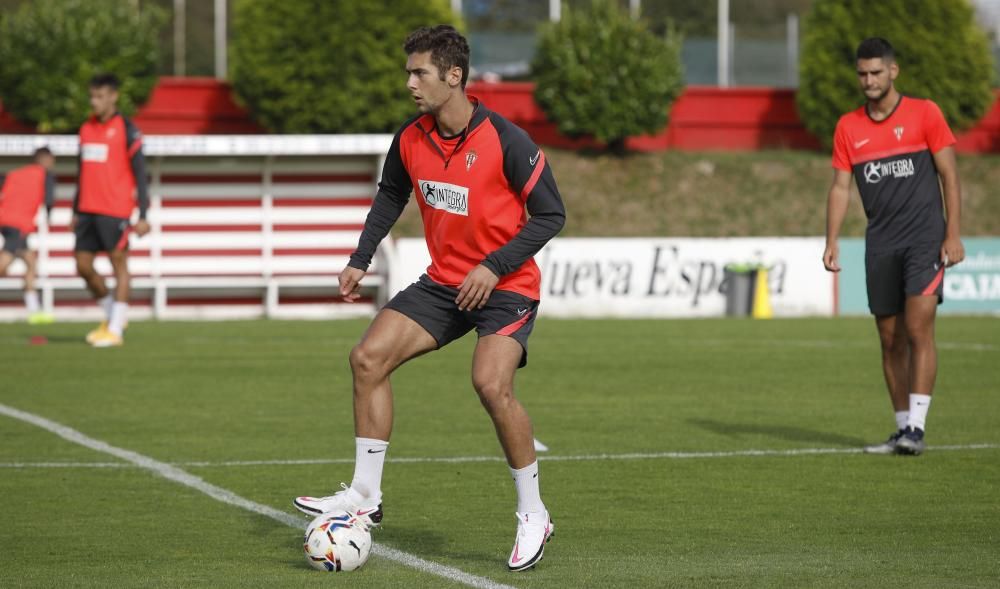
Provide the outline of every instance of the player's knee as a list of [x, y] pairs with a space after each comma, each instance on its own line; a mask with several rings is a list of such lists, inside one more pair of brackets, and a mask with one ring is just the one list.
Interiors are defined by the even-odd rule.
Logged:
[[901, 331], [892, 330], [890, 331], [880, 332], [880, 341], [883, 352], [887, 354], [892, 354], [899, 353], [905, 350], [908, 344], [908, 341], [905, 333]]
[[93, 277], [96, 273], [92, 263], [85, 261], [77, 260], [76, 266], [78, 275], [86, 279]]
[[933, 330], [928, 328], [919, 329], [915, 328], [908, 331], [909, 340], [908, 342], [911, 347], [916, 348], [920, 348], [934, 345], [934, 341]]
[[473, 378], [473, 384], [483, 406], [491, 413], [497, 410], [501, 410], [509, 403], [513, 400], [512, 390], [507, 386], [496, 380], [481, 380]]
[[350, 365], [353, 373], [357, 376], [364, 378], [378, 377], [383, 370], [384, 362], [378, 353], [371, 349], [371, 347], [362, 342], [352, 348], [349, 358]]

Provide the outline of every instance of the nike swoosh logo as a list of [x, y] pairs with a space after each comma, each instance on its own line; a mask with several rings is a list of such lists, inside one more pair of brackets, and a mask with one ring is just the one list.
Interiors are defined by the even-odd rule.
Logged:
[[377, 453], [381, 453], [386, 451], [384, 449], [380, 450], [376, 450], [368, 449], [367, 452], [372, 454]]
[[540, 156], [540, 149], [534, 156], [529, 158], [529, 163], [531, 166], [535, 166]]
[[523, 559], [522, 558], [519, 554], [519, 543], [516, 543], [514, 549], [513, 553], [512, 562], [515, 564], [521, 561]]
[[375, 511], [377, 510], [375, 509], [370, 509], [364, 511], [360, 510], [356, 512], [356, 516], [361, 516], [366, 515]]
[[854, 143], [854, 148], [856, 149], [861, 147], [868, 143], [871, 139], [863, 139], [865, 140], [858, 141]]

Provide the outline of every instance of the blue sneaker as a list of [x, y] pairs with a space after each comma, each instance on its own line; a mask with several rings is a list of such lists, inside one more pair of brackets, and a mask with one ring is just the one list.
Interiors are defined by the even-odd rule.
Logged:
[[926, 445], [924, 441], [924, 430], [908, 426], [900, 437], [895, 446], [896, 453], [902, 455], [920, 455], [925, 449]]

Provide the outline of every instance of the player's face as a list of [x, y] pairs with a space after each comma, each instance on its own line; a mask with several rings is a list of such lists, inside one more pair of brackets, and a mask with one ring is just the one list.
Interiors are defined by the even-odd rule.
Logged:
[[456, 67], [446, 74], [442, 81], [438, 67], [432, 62], [430, 52], [410, 54], [407, 59], [406, 70], [408, 74], [407, 87], [420, 112], [425, 113], [436, 113], [450, 98], [455, 88], [459, 87], [461, 80], [461, 69]]
[[869, 101], [877, 102], [886, 96], [892, 88], [893, 82], [898, 74], [898, 67], [894, 61], [887, 62], [881, 58], [859, 59], [857, 63], [857, 73], [861, 89]]
[[110, 87], [107, 86], [89, 87], [89, 100], [92, 112], [100, 118], [105, 119], [112, 115], [115, 111], [118, 97], [118, 92]]

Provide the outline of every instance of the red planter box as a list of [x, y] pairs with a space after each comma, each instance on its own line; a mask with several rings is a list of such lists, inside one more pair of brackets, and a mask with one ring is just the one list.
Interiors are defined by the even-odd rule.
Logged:
[[[819, 143], [802, 125], [795, 107], [794, 90], [750, 87], [724, 88], [689, 85], [673, 105], [668, 126], [657, 135], [630, 138], [627, 145], [632, 149], [646, 151], [670, 149], [693, 150], [753, 150], [765, 148], [819, 149]], [[147, 101], [133, 119], [146, 134], [243, 134], [264, 132], [237, 103], [227, 83], [210, 78], [185, 78], [163, 77]], [[597, 145], [591, 140], [562, 137], [533, 100], [534, 83], [525, 82], [489, 83], [477, 82], [468, 86], [469, 93], [479, 97], [485, 104], [525, 129], [540, 144], [571, 148], [590, 147]], [[1000, 152], [1000, 90], [998, 100], [984, 118], [973, 128], [959, 136], [957, 149], [962, 152]], [[33, 131], [0, 110], [0, 133], [29, 133]]]

